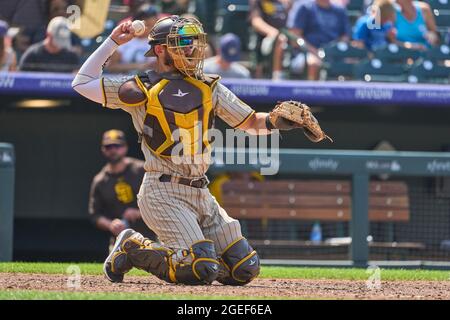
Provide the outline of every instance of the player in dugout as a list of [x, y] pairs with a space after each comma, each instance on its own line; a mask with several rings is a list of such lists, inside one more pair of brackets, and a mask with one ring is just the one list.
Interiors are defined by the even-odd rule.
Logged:
[[142, 220], [140, 212], [138, 208], [136, 196], [145, 173], [143, 161], [129, 157], [127, 157], [128, 150], [128, 146], [124, 132], [114, 129], [106, 131], [103, 135], [101, 145], [101, 151], [107, 163], [92, 181], [89, 199], [89, 212], [91, 219], [96, 227], [111, 234], [110, 251], [112, 248], [116, 237], [124, 230], [130, 227], [155, 241], [156, 235], [146, 227]]

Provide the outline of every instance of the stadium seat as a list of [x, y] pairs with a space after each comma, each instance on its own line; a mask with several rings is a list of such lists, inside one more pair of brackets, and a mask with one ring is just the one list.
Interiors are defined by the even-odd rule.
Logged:
[[338, 42], [330, 44], [323, 48], [324, 58], [332, 60], [338, 59], [355, 58], [362, 59], [367, 58], [369, 52], [365, 49], [359, 48], [352, 45], [346, 42]]
[[218, 8], [218, 19], [216, 27], [216, 32], [221, 34], [232, 33], [238, 35], [241, 40], [242, 45], [242, 49], [246, 52], [248, 51], [249, 35], [249, 31], [250, 27], [248, 16], [249, 10], [248, 0], [220, 0]]
[[412, 68], [408, 76], [408, 82], [413, 83], [433, 83], [448, 84], [450, 79], [450, 68], [443, 65], [440, 65], [435, 61], [427, 59], [420, 59]]
[[450, 29], [450, 0], [427, 0], [427, 1], [430, 5], [432, 9], [432, 11], [435, 17], [437, 28], [440, 33], [447, 33]]
[[450, 0], [427, 0], [427, 1], [433, 10], [450, 10]]
[[384, 62], [380, 60], [375, 58], [370, 60], [368, 59], [354, 66], [354, 78], [368, 82], [406, 82], [407, 78], [408, 65], [404, 64]]
[[384, 48], [380, 49], [374, 51], [374, 58], [381, 60], [385, 62], [394, 63], [407, 63], [411, 64], [423, 55], [423, 52], [416, 50], [412, 49], [408, 49], [404, 47], [401, 47], [395, 44], [390, 44]]
[[365, 1], [363, 0], [350, 0], [346, 7], [347, 11], [348, 18], [350, 22], [351, 25], [354, 26], [357, 20], [363, 15], [364, 15]]
[[359, 79], [367, 81], [376, 81], [399, 82], [407, 82], [408, 72], [414, 63], [425, 54], [424, 52], [399, 46], [395, 44], [390, 44], [385, 47], [374, 51], [374, 56], [372, 60], [359, 68], [357, 72]]
[[347, 11], [348, 14], [351, 19], [354, 20], [358, 18], [362, 15], [365, 8], [365, 0], [350, 0], [346, 7]]
[[450, 47], [447, 45], [440, 45], [442, 46], [432, 48], [426, 52], [426, 58], [432, 60], [439, 61], [441, 62], [446, 60], [450, 60]]
[[450, 26], [450, 10], [444, 9], [446, 10], [440, 9], [434, 9], [433, 12], [435, 17], [436, 23], [437, 26], [439, 30], [445, 30], [449, 28]]
[[215, 26], [216, 24], [218, 3], [217, 1], [203, 0], [195, 0], [194, 3], [194, 14], [199, 18], [202, 23], [205, 30], [208, 34], [215, 34]]
[[323, 67], [324, 76], [327, 80], [334, 79], [344, 80], [353, 76], [353, 66], [368, 57], [368, 51], [365, 49], [358, 48], [345, 42], [337, 42], [324, 47], [319, 54], [323, 57], [324, 62]]

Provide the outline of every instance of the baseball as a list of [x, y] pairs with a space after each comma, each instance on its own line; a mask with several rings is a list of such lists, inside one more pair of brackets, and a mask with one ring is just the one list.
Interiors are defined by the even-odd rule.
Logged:
[[139, 36], [143, 35], [146, 29], [145, 23], [141, 20], [136, 20], [132, 22], [132, 26], [135, 31], [135, 35], [138, 36]]

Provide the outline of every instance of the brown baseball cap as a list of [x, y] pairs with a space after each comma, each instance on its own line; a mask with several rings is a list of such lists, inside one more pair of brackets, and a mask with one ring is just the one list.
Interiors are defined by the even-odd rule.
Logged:
[[118, 144], [122, 145], [126, 144], [126, 138], [124, 132], [116, 129], [111, 129], [113, 130], [106, 131], [103, 135], [102, 142], [102, 146], [105, 146], [114, 144]]

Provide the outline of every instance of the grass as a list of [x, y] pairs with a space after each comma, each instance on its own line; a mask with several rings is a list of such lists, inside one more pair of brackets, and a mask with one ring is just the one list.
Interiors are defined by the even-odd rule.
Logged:
[[[281, 299], [277, 297], [266, 298], [247, 296], [236, 296], [177, 294], [156, 294], [136, 292], [137, 293], [107, 292], [51, 291], [30, 290], [0, 290], [0, 300], [242, 300]], [[262, 266], [260, 278], [296, 279], [359, 280], [366, 281], [370, 275], [365, 269], [345, 268], [313, 268]], [[102, 264], [86, 263], [28, 263], [14, 262], [12, 263], [0, 263], [0, 273], [23, 273], [46, 274], [70, 274], [70, 267], [77, 266], [83, 275], [102, 275]], [[436, 281], [450, 281], [450, 271], [427, 270], [381, 269], [381, 279], [391, 281], [417, 280]], [[144, 271], [132, 270], [129, 275], [140, 276], [149, 276]], [[313, 297], [297, 297], [294, 299], [316, 299]]]
[[3, 300], [225, 300], [265, 300], [282, 299], [275, 297], [271, 298], [244, 296], [227, 296], [211, 295], [203, 296], [199, 295], [167, 294], [128, 293], [113, 292], [115, 293], [109, 292], [60, 292], [32, 290], [8, 290], [4, 291], [0, 290], [0, 301]]
[[[366, 269], [344, 268], [317, 268], [287, 267], [263, 266], [261, 272], [260, 278], [307, 279], [325, 279], [348, 280], [367, 280], [370, 274], [366, 273]], [[84, 263], [28, 263], [14, 262], [12, 263], [0, 263], [0, 273], [32, 273], [55, 274], [67, 274], [69, 266], [73, 265], [79, 267], [82, 274], [89, 275], [102, 275], [102, 264]], [[418, 280], [437, 281], [450, 280], [450, 271], [427, 270], [381, 269], [381, 276], [382, 280], [396, 281], [403, 280]], [[148, 276], [148, 274], [139, 270], [133, 270], [128, 274], [138, 276]]]

